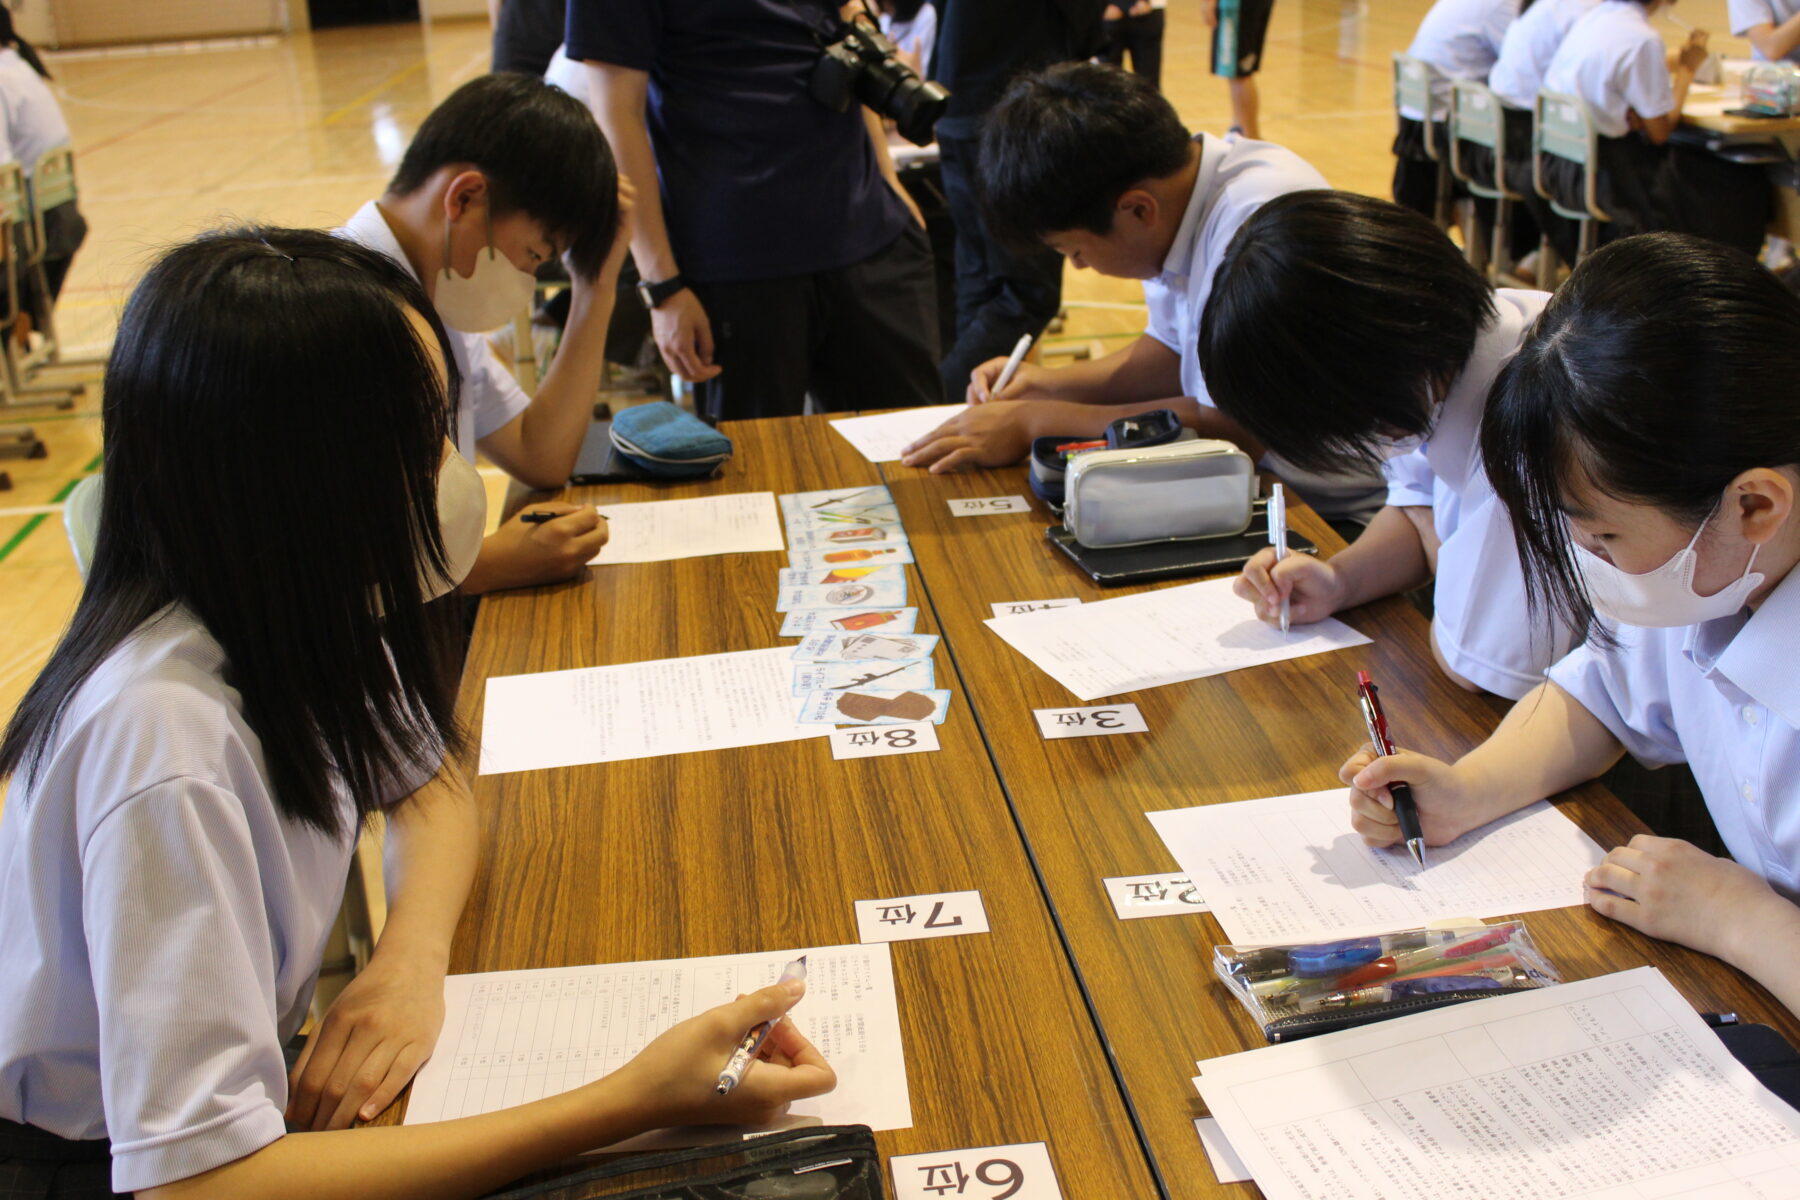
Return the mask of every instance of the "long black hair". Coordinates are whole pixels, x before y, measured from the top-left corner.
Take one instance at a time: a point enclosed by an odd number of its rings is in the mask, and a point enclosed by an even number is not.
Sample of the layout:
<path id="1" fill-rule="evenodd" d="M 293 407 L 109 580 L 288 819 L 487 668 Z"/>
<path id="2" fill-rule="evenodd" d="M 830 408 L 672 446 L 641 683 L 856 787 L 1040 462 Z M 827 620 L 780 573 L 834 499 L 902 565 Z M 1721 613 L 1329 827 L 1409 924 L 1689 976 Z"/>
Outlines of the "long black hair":
<path id="1" fill-rule="evenodd" d="M 46 80 L 53 78 L 34 47 L 16 32 L 11 11 L 0 1 L 0 46 L 10 46 L 16 50 L 24 61 L 39 75 Z"/>
<path id="2" fill-rule="evenodd" d="M 130 635 L 173 604 L 191 610 L 224 649 L 227 681 L 241 694 L 245 718 L 260 740 L 275 803 L 287 818 L 344 835 L 346 798 L 360 817 L 420 783 L 462 740 L 454 718 L 456 616 L 446 605 L 425 605 L 418 573 L 446 567 L 436 504 L 437 480 L 457 387 L 454 361 L 444 349 L 450 384 L 443 386 L 407 312 L 421 313 L 445 348 L 443 329 L 419 284 L 384 256 L 327 234 L 251 227 L 210 234 L 167 252 L 140 281 L 127 304 L 104 378 L 104 493 L 92 568 L 71 623 L 0 740 L 0 777 L 18 772 L 28 784 L 49 750 L 59 717 L 84 680 Z"/>
<path id="3" fill-rule="evenodd" d="M 1272 450 L 1305 469 L 1328 471 L 1366 467 L 1377 461 L 1376 437 L 1426 434 L 1434 419 L 1440 394 L 1464 368 L 1482 328 L 1495 317 L 1494 301 L 1484 280 L 1449 239 L 1425 217 L 1388 201 L 1343 191 L 1305 190 L 1269 199 L 1236 231 L 1218 267 L 1200 319 L 1197 352 L 1207 390 L 1218 407 Z"/>
<path id="4" fill-rule="evenodd" d="M 1800 465 L 1800 408 L 1793 396 L 1800 375 L 1800 299 L 1744 253 L 1692 236 L 1656 232 L 1620 240 L 1585 258 L 1542 313 L 1519 351 L 1497 378 L 1484 413 L 1481 438 L 1486 475 L 1511 516 L 1532 604 L 1582 629 L 1592 610 L 1573 558 L 1566 523 L 1570 484 L 1583 482 L 1602 495 L 1653 507 L 1695 529 L 1708 519 L 1732 480 L 1751 468 Z"/>

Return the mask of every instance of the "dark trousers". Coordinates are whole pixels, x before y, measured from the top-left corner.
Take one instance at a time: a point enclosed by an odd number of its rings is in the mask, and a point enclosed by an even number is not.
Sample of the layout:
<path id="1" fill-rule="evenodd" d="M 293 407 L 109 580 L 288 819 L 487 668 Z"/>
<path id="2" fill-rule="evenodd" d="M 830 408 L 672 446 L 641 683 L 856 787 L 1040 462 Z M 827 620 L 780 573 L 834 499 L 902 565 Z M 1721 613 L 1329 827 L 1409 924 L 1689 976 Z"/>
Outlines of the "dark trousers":
<path id="1" fill-rule="evenodd" d="M 1107 48 L 1102 57 L 1114 66 L 1124 67 L 1126 55 L 1129 50 L 1132 72 L 1146 80 L 1151 86 L 1159 89 L 1165 28 L 1165 10 L 1154 9 L 1139 16 L 1127 15 L 1119 20 L 1103 22 Z M 1124 0 L 1120 7 L 1127 8 L 1131 0 Z"/>
<path id="2" fill-rule="evenodd" d="M 0 1200 L 98 1200 L 115 1195 L 111 1187 L 110 1143 L 105 1138 L 82 1142 L 68 1140 L 35 1127 L 0 1119 Z"/>
<path id="3" fill-rule="evenodd" d="M 1503 108 L 1504 129 L 1503 162 L 1499 167 L 1508 188 L 1526 195 L 1531 194 L 1530 159 L 1531 113 Z M 1529 207 L 1524 202 L 1515 202 L 1510 209 L 1508 237 L 1509 252 L 1515 262 L 1538 248 L 1539 227 Z M 1495 186 L 1497 168 L 1494 153 L 1490 148 L 1465 141 L 1460 141 L 1459 154 L 1462 167 L 1476 185 Z M 1480 200 L 1481 236 L 1491 237 L 1495 206 L 1493 201 Z M 1519 180 L 1520 166 L 1525 176 L 1522 187 Z"/>
<path id="4" fill-rule="evenodd" d="M 713 421 L 801 414 L 809 391 L 826 411 L 910 407 L 941 402 L 936 367 L 939 347 L 932 258 L 926 233 L 909 220 L 900 237 L 863 262 L 827 272 L 769 280 L 692 284 L 710 321 L 720 376 L 697 387 L 702 410 Z"/>
<path id="5" fill-rule="evenodd" d="M 985 360 L 1009 354 L 1022 334 L 1039 334 L 1061 308 L 1062 256 L 1044 247 L 1024 251 L 1005 245 L 990 235 L 982 219 L 977 190 L 977 139 L 939 135 L 943 187 L 955 226 L 957 340 L 944 356 L 940 371 L 944 395 L 953 403 L 963 400 L 972 370 Z"/>

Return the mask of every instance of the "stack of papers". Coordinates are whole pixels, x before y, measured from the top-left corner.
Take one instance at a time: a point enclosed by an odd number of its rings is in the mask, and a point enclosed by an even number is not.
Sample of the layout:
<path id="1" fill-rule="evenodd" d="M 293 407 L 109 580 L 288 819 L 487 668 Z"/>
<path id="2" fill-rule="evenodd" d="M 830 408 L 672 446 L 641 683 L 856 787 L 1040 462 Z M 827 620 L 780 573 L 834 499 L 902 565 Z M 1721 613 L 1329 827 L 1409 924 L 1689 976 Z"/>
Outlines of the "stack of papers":
<path id="1" fill-rule="evenodd" d="M 589 565 L 654 562 L 693 557 L 783 550 L 783 541 L 772 492 L 756 492 L 626 504 L 610 503 L 599 507 L 608 524 L 609 540 Z"/>
<path id="2" fill-rule="evenodd" d="M 879 463 L 898 461 L 905 447 L 965 410 L 968 405 L 944 405 L 903 410 L 875 415 L 841 419 L 830 422 L 831 426 L 871 462 Z"/>

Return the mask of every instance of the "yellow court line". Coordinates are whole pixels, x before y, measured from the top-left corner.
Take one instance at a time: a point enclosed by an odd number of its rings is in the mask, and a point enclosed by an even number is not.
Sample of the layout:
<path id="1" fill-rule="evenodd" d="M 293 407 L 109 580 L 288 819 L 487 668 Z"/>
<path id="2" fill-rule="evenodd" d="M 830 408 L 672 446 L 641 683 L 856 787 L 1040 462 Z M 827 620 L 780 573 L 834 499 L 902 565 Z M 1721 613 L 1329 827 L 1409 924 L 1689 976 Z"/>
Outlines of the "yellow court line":
<path id="1" fill-rule="evenodd" d="M 394 73 L 381 83 L 365 92 L 331 113 L 324 118 L 322 124 L 328 126 L 335 124 L 342 118 L 389 89 L 402 80 L 426 68 L 427 60 L 421 60 Z"/>

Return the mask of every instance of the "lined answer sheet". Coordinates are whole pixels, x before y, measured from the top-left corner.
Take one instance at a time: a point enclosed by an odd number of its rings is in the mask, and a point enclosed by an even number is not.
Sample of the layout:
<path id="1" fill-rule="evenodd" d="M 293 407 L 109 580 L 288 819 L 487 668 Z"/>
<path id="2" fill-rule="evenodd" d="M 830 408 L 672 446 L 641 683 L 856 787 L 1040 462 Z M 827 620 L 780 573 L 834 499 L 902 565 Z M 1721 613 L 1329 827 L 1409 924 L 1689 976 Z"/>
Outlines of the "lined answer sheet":
<path id="1" fill-rule="evenodd" d="M 812 1117 L 830 1124 L 866 1124 L 876 1131 L 910 1127 L 912 1119 L 889 946 L 855 945 L 635 963 L 453 975 L 445 980 L 446 1014 L 436 1049 L 413 1083 L 404 1123 L 420 1124 L 491 1112 L 570 1090 L 619 1069 L 657 1036 L 684 1019 L 775 982 L 786 963 L 806 954 L 808 991 L 790 1014 L 800 1030 L 831 1064 L 839 1080 L 831 1094 L 794 1103 L 784 1126 Z M 629 1144 L 679 1145 L 716 1140 L 716 1134 L 667 1132 Z"/>
<path id="2" fill-rule="evenodd" d="M 1231 593 L 1232 579 L 1223 578 L 1080 605 L 986 620 L 987 627 L 1082 700 L 1089 701 L 1250 667 L 1370 643 L 1370 639 L 1333 618 L 1294 628 L 1288 635 L 1255 619 L 1251 605 Z"/>
<path id="3" fill-rule="evenodd" d="M 1731 1054 L 1659 971 L 1646 967 L 1588 980 L 1487 999 L 1202 1062 L 1198 1087 L 1210 1111 L 1268 1200 L 1433 1200 L 1461 1196 L 1491 1200 L 1649 1200 L 1776 1200 L 1800 1196 L 1800 1114 L 1767 1091 Z"/>
<path id="4" fill-rule="evenodd" d="M 1210 907 L 1233 945 L 1323 940 L 1416 927 L 1441 918 L 1496 916 L 1583 904 L 1582 877 L 1604 859 L 1604 851 L 1563 814 L 1541 801 L 1445 845 L 1427 849 L 1424 869 L 1416 865 L 1404 848 L 1370 849 L 1351 828 L 1346 788 L 1318 792 L 1149 813 L 1147 817 Z"/>
<path id="5" fill-rule="evenodd" d="M 589 563 L 595 565 L 651 562 L 726 554 L 784 550 L 781 525 L 773 492 L 755 492 L 622 504 L 607 503 L 598 508 L 609 524 L 609 541 Z"/>
<path id="6" fill-rule="evenodd" d="M 966 404 L 921 407 L 873 415 L 846 418 L 830 421 L 831 426 L 872 463 L 899 461 L 905 447 L 966 409 Z"/>

